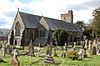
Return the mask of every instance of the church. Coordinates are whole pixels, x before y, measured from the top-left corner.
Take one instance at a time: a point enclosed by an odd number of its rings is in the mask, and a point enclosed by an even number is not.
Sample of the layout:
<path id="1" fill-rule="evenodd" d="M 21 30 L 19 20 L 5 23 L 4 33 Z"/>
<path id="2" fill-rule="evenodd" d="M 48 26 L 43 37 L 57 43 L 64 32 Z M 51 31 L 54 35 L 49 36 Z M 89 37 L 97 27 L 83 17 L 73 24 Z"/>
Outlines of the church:
<path id="1" fill-rule="evenodd" d="M 15 17 L 14 22 L 12 26 L 8 35 L 8 44 L 12 45 L 16 45 L 20 46 L 21 45 L 28 46 L 31 40 L 34 45 L 38 45 L 41 44 L 39 45 L 44 46 L 50 41 L 50 37 L 53 31 L 61 29 L 67 31 L 68 35 L 68 40 L 66 41 L 70 42 L 74 42 L 75 38 L 76 39 L 80 40 L 82 36 L 82 31 L 74 24 L 73 23 L 73 12 L 74 11 L 70 10 L 67 12 L 69 13 L 61 14 L 61 20 L 51 18 L 37 15 L 27 13 L 18 11 Z"/>

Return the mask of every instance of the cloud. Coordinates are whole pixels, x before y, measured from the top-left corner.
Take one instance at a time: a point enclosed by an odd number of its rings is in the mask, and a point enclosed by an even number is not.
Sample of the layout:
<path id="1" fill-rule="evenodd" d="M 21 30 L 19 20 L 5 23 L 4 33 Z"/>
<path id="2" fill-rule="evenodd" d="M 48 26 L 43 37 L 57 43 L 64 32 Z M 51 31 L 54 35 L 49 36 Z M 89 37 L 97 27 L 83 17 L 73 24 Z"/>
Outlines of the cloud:
<path id="1" fill-rule="evenodd" d="M 11 18 L 15 16 L 16 12 L 14 11 L 10 11 L 2 13 L 7 17 L 11 17 Z"/>
<path id="2" fill-rule="evenodd" d="M 71 4 L 70 4 L 68 8 L 75 10 L 79 10 L 77 11 L 82 10 L 87 10 L 93 8 L 91 9 L 95 8 L 100 7 L 100 0 L 89 0 L 89 1 L 78 4 L 73 4 L 75 5 Z"/>
<path id="3" fill-rule="evenodd" d="M 8 24 L 7 20 L 3 19 L 5 18 L 0 18 L 0 26 L 5 26 L 3 25 Z"/>
<path id="4" fill-rule="evenodd" d="M 100 2 L 99 0 L 30 0 L 32 1 L 28 0 L 1 0 L 0 3 L 0 19 L 1 17 L 0 22 L 0 27 L 2 27 L 7 28 L 7 27 L 11 28 L 12 25 L 16 14 L 19 7 L 20 12 L 21 11 L 26 12 L 38 15 L 42 15 L 43 13 L 43 16 L 49 17 L 53 18 L 60 19 L 60 14 L 65 13 L 69 10 L 72 9 L 74 12 L 74 22 L 76 22 L 78 20 L 85 20 L 83 21 L 87 20 L 86 21 L 91 18 L 91 16 L 93 9 L 98 7 Z"/>

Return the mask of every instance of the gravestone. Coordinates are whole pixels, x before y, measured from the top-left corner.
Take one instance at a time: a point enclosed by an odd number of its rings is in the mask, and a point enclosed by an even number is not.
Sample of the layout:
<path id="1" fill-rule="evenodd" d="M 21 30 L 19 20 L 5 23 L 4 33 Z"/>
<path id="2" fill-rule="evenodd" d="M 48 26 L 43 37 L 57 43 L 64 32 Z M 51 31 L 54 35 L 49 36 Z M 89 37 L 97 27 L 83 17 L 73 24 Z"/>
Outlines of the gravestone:
<path id="1" fill-rule="evenodd" d="M 73 48 L 76 48 L 76 42 L 74 42 L 74 44 Z"/>
<path id="2" fill-rule="evenodd" d="M 35 56 L 34 53 L 34 47 L 32 43 L 32 41 L 30 41 L 30 43 L 28 47 L 29 51 L 29 56 Z"/>
<path id="3" fill-rule="evenodd" d="M 6 53 L 9 54 L 10 54 L 11 50 L 10 45 L 7 45 L 6 49 Z"/>
<path id="4" fill-rule="evenodd" d="M 95 55 L 97 54 L 97 44 L 95 39 L 94 39 L 92 47 L 92 54 Z"/>
<path id="5" fill-rule="evenodd" d="M 13 52 L 13 57 L 11 61 L 11 66 L 20 66 L 17 56 L 18 55 L 16 51 L 16 49 L 14 49 Z"/>
<path id="6" fill-rule="evenodd" d="M 78 53 L 79 54 L 79 58 L 82 59 L 84 58 L 84 50 L 85 49 L 81 48 Z"/>
<path id="7" fill-rule="evenodd" d="M 49 43 L 51 44 L 47 44 L 47 49 L 46 54 L 47 56 L 51 56 L 52 54 L 52 42 Z"/>
<path id="8" fill-rule="evenodd" d="M 61 56 L 61 57 L 65 57 L 67 49 L 66 47 L 66 43 L 64 47 L 63 45 L 63 52 Z"/>
<path id="9" fill-rule="evenodd" d="M 44 62 L 47 63 L 54 63 L 55 62 L 53 57 L 52 56 L 52 42 L 49 42 L 51 43 L 47 45 L 47 49 L 46 54 L 47 56 Z"/>
<path id="10" fill-rule="evenodd" d="M 88 47 L 87 43 L 88 41 L 89 40 L 85 40 L 85 47 L 83 47 L 87 49 Z"/>
<path id="11" fill-rule="evenodd" d="M 92 45 L 90 40 L 89 43 L 89 49 L 92 50 Z"/>
<path id="12" fill-rule="evenodd" d="M 87 57 L 91 57 L 92 53 L 92 45 L 90 40 L 89 42 L 88 49 L 86 51 Z"/>
<path id="13" fill-rule="evenodd" d="M 1 57 L 5 57 L 5 48 L 3 44 L 0 52 Z"/>

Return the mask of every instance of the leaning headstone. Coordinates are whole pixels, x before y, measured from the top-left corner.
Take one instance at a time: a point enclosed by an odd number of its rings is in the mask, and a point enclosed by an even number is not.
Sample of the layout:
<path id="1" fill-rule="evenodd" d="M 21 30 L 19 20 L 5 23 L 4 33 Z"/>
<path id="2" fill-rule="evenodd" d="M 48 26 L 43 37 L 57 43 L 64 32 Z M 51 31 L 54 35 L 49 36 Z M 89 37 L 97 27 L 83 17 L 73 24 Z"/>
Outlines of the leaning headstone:
<path id="1" fill-rule="evenodd" d="M 11 66 L 20 66 L 19 63 L 17 56 L 17 53 L 15 48 L 13 52 L 13 57 L 11 61 Z"/>
<path id="2" fill-rule="evenodd" d="M 4 45 L 2 45 L 1 52 L 0 53 L 1 57 L 5 57 L 5 49 Z"/>
<path id="3" fill-rule="evenodd" d="M 81 48 L 78 53 L 79 54 L 79 58 L 82 59 L 84 58 L 84 49 Z"/>
<path id="4" fill-rule="evenodd" d="M 32 43 L 32 41 L 30 41 L 30 43 L 28 47 L 29 51 L 29 56 L 35 56 L 34 53 L 34 47 Z"/>

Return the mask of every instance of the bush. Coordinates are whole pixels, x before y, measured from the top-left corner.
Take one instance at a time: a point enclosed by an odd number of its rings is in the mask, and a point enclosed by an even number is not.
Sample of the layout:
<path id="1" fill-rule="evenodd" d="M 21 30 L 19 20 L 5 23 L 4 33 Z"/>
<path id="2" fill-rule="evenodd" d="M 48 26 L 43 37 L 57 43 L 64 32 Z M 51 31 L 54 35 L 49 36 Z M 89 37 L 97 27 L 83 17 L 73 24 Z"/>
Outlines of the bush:
<path id="1" fill-rule="evenodd" d="M 74 50 L 68 50 L 66 54 L 66 56 L 72 59 L 73 60 L 77 59 L 79 57 L 78 53 Z"/>

